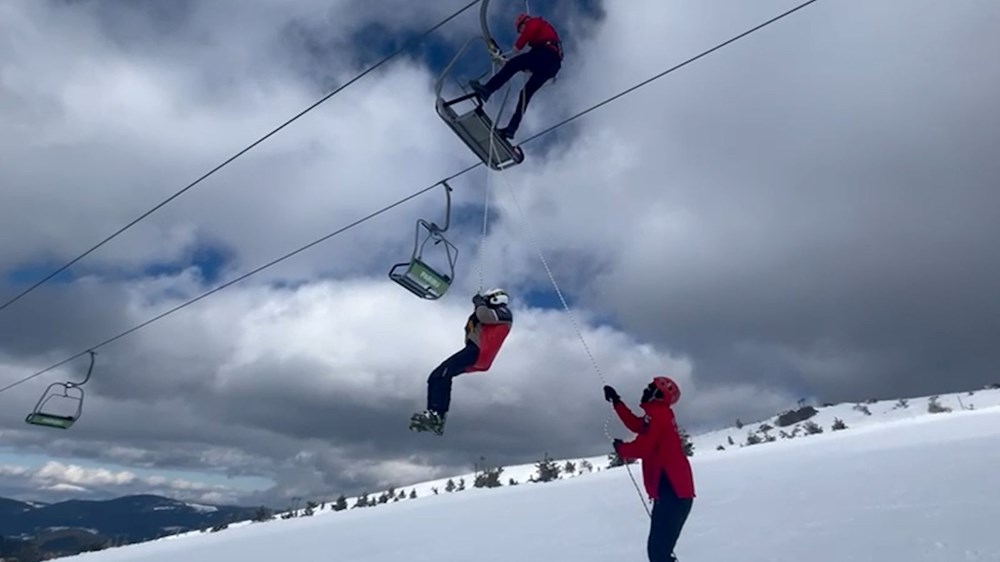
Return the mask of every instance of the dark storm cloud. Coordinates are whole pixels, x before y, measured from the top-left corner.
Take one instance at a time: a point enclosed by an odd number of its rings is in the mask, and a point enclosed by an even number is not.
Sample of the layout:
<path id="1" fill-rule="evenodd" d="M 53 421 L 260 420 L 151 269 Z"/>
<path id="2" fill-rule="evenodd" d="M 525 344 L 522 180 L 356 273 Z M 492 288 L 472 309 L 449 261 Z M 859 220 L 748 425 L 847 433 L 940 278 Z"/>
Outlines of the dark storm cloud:
<path id="1" fill-rule="evenodd" d="M 994 153 L 1000 138 L 1000 114 L 995 110 L 1000 74 L 991 60 L 1000 43 L 985 21 L 1000 22 L 1000 9 L 989 3 L 952 4 L 919 2 L 870 4 L 852 11 L 836 3 L 819 4 L 679 74 L 644 99 L 663 94 L 669 121 L 662 134 L 680 139 L 660 162 L 669 173 L 656 177 L 655 167 L 646 168 L 647 180 L 662 188 L 660 200 L 689 214 L 684 235 L 639 242 L 601 282 L 597 301 L 618 312 L 626 327 L 693 356 L 702 383 L 764 382 L 833 401 L 953 391 L 993 382 L 1000 350 L 993 340 L 1000 327 L 1000 261 L 995 245 L 1000 233 L 1000 167 Z M 626 128 L 639 114 L 616 109 Z M 886 25 L 906 12 L 905 25 Z M 653 133 L 640 127 L 642 139 Z"/>

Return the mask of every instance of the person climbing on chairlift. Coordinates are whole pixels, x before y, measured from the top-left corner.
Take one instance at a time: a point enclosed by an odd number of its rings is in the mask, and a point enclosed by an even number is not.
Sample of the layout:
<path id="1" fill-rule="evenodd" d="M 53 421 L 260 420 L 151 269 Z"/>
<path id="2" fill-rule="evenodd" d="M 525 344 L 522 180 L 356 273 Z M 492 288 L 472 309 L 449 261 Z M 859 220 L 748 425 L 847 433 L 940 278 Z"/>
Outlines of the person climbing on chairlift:
<path id="1" fill-rule="evenodd" d="M 452 379 L 464 373 L 488 371 L 512 327 L 513 315 L 508 307 L 509 297 L 504 290 L 497 288 L 473 296 L 474 310 L 465 323 L 465 346 L 444 361 L 431 372 L 427 380 L 427 408 L 424 412 L 413 414 L 410 429 L 417 431 L 432 431 L 438 435 L 442 434 L 451 399 Z"/>
<path id="2" fill-rule="evenodd" d="M 647 546 L 649 562 L 676 562 L 673 550 L 692 507 L 695 491 L 691 466 L 684 449 L 672 408 L 680 399 L 680 388 L 670 377 L 658 376 L 643 390 L 639 405 L 646 412 L 644 417 L 636 416 L 622 401 L 613 387 L 604 385 L 604 395 L 627 428 L 638 435 L 631 443 L 616 438 L 613 443 L 615 452 L 622 460 L 641 459 L 645 489 L 653 503 Z"/>
<path id="3" fill-rule="evenodd" d="M 484 85 L 475 80 L 470 81 L 470 86 L 483 103 L 518 72 L 527 71 L 531 74 L 520 94 L 517 106 L 506 127 L 498 130 L 504 138 L 513 139 L 532 96 L 550 79 L 555 77 L 561 69 L 563 54 L 560 37 L 554 27 L 545 19 L 522 13 L 515 18 L 515 27 L 519 35 L 514 44 L 515 52 L 519 52 L 527 45 L 531 46 L 531 50 L 513 57 Z"/>

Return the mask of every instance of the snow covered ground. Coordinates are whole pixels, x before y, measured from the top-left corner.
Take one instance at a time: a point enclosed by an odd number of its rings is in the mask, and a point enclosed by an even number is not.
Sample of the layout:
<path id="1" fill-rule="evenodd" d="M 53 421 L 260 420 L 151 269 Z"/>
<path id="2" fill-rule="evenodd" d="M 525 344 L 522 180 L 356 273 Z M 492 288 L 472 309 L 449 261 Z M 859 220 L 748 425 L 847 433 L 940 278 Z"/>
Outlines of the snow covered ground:
<path id="1" fill-rule="evenodd" d="M 692 460 L 699 495 L 676 552 L 681 561 L 783 561 L 796 562 L 1000 560 L 1000 390 L 943 396 L 938 402 L 953 412 L 928 414 L 926 398 L 910 400 L 908 407 L 892 408 L 896 401 L 868 403 L 869 415 L 849 404 L 822 409 L 811 418 L 824 432 L 739 448 L 748 433 L 771 419 L 695 437 L 696 453 Z M 563 560 L 578 562 L 644 561 L 648 519 L 625 468 L 606 469 L 606 457 L 590 458 L 594 471 L 548 483 L 525 483 L 534 465 L 505 469 L 502 488 L 476 489 L 466 474 L 466 490 L 447 493 L 442 480 L 405 488 L 404 493 L 416 492 L 419 498 L 336 512 L 326 509 L 311 517 L 236 524 L 218 533 L 195 533 L 74 557 L 83 562 L 149 561 L 199 561 L 348 560 L 353 562 Z M 830 431 L 835 417 L 845 421 L 847 430 Z M 512 476 L 522 485 L 506 486 Z M 779 428 L 790 435 L 793 426 Z M 631 471 L 640 479 L 638 464 Z"/>

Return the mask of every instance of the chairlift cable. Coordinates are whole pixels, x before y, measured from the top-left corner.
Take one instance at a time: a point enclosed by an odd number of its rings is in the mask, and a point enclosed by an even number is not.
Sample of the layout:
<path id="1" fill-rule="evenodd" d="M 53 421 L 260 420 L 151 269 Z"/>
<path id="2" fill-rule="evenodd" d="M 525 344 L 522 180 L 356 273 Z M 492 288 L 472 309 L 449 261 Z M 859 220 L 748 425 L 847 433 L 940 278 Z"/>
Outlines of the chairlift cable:
<path id="1" fill-rule="evenodd" d="M 84 258 L 167 204 L 183 194 L 283 129 L 348 87 L 405 51 L 417 45 L 438 29 L 482 0 L 473 0 L 457 11 L 405 44 L 394 52 L 382 59 L 297 114 L 186 186 L 130 222 L 97 244 L 60 267 L 19 294 L 0 305 L 0 312 Z"/>
<path id="2" fill-rule="evenodd" d="M 85 354 L 90 350 L 95 350 L 110 344 L 180 310 L 229 287 L 327 240 L 332 238 L 434 189 L 439 187 L 442 183 L 460 176 L 474 169 L 478 165 L 471 165 L 465 169 L 452 175 L 444 180 L 439 181 L 351 223 L 312 242 L 254 269 L 173 308 L 143 322 L 84 351 L 72 356 L 24 378 L 14 382 L 0 389 L 1 393 L 61 366 Z"/>

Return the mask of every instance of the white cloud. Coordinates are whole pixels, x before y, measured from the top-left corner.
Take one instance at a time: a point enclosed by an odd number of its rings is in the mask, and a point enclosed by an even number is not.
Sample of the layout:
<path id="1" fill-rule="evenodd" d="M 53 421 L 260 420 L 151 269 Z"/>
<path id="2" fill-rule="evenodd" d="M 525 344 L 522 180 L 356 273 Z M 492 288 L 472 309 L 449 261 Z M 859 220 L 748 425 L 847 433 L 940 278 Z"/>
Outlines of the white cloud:
<path id="1" fill-rule="evenodd" d="M 88 468 L 75 465 L 68 465 L 54 461 L 48 461 L 34 474 L 33 479 L 41 483 L 56 482 L 80 485 L 85 487 L 90 486 L 123 485 L 130 484 L 136 480 L 136 475 L 129 471 L 121 471 L 115 472 L 102 468 Z"/>

